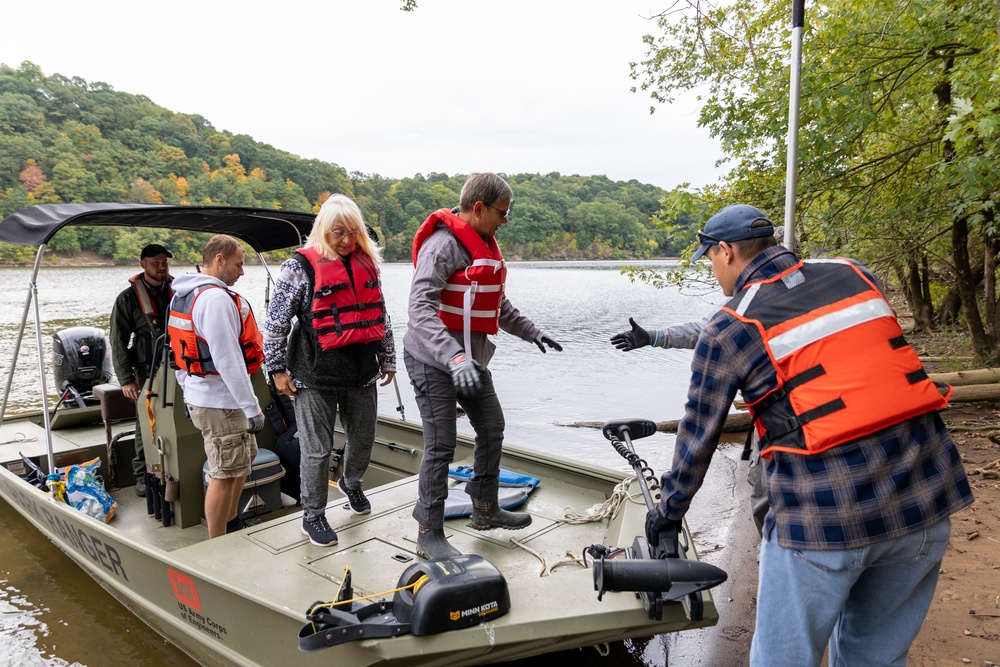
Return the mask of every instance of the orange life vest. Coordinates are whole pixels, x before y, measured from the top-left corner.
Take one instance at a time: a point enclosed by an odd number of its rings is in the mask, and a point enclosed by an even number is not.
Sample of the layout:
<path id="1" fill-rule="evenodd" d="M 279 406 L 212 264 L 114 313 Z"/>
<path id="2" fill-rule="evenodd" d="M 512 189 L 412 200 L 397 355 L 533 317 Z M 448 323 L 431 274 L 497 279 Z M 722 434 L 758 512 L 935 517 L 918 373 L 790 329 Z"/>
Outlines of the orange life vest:
<path id="1" fill-rule="evenodd" d="M 777 388 L 747 404 L 761 440 L 761 455 L 768 459 L 774 451 L 813 455 L 857 439 L 925 413 L 946 407 L 950 389 L 944 397 L 927 375 L 915 351 L 906 342 L 891 307 L 878 289 L 852 261 L 834 259 L 805 261 L 772 278 L 749 284 L 722 309 L 759 329 L 777 376 Z"/>
<path id="2" fill-rule="evenodd" d="M 351 256 L 353 282 L 343 261 L 329 259 L 313 248 L 301 248 L 297 252 L 308 264 L 307 271 L 310 275 L 313 292 L 311 296 L 311 311 L 303 323 L 324 351 L 356 343 L 370 343 L 385 340 L 385 306 L 375 263 L 367 254 L 357 249 Z"/>
<path id="3" fill-rule="evenodd" d="M 494 237 L 483 238 L 465 221 L 447 209 L 441 209 L 430 215 L 417 231 L 414 239 L 412 255 L 415 267 L 421 246 L 442 223 L 449 229 L 472 256 L 472 263 L 449 277 L 441 295 L 438 314 L 448 330 L 464 332 L 466 339 L 466 353 L 470 355 L 469 332 L 496 334 L 499 330 L 499 313 L 504 294 L 506 267 L 499 247 Z"/>
<path id="4" fill-rule="evenodd" d="M 155 302 L 145 282 L 142 278 L 143 274 L 141 273 L 133 276 L 128 280 L 133 289 L 140 307 L 155 337 L 162 333 L 163 330 L 158 319 L 160 315 Z M 174 294 L 168 281 L 166 285 L 168 303 Z"/>
<path id="5" fill-rule="evenodd" d="M 224 289 L 215 285 L 204 285 L 183 296 L 175 296 L 171 302 L 168 324 L 168 333 L 175 363 L 182 370 L 196 376 L 217 375 L 218 371 L 211 359 L 211 354 L 207 343 L 194 329 L 192 313 L 197 298 L 208 289 Z M 252 375 L 260 368 L 264 360 L 262 335 L 258 328 L 249 302 L 230 290 L 226 289 L 239 313 L 241 324 L 239 341 L 248 374 Z"/>

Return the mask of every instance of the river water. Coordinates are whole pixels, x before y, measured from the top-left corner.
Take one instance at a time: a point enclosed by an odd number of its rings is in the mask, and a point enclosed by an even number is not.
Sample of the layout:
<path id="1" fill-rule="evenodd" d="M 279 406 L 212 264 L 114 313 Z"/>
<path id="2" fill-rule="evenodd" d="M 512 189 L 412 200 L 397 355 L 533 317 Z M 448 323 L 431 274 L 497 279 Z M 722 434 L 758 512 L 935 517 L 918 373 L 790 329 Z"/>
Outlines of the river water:
<path id="1" fill-rule="evenodd" d="M 718 289 L 685 294 L 629 282 L 616 262 L 511 262 L 506 293 L 514 305 L 564 347 L 564 352 L 542 354 L 536 346 L 501 332 L 496 338 L 498 350 L 490 366 L 507 421 L 506 441 L 623 471 L 632 472 L 596 429 L 569 427 L 574 423 L 638 417 L 661 421 L 682 416 L 689 374 L 691 351 L 650 349 L 622 353 L 609 344 L 610 335 L 627 328 L 629 316 L 648 328 L 702 318 L 724 300 Z M 0 503 L 0 665 L 193 665 L 189 659 L 129 613 L 7 505 Z M 71 326 L 86 325 L 107 329 L 110 306 L 135 270 L 125 267 L 43 268 L 37 279 L 46 363 L 50 362 L 52 333 Z M 688 516 L 702 559 L 723 566 L 722 551 L 736 512 L 732 494 L 740 445 L 725 444 Z M 566 653 L 576 664 L 670 666 L 700 665 L 691 638 L 704 630 L 615 644 L 608 659 L 581 652 Z M 411 267 L 407 264 L 383 265 L 383 282 L 399 355 L 398 386 L 405 420 L 420 421 L 401 359 Z M 30 278 L 28 269 L 0 269 L 0 366 L 5 386 Z M 38 364 L 31 308 L 7 413 L 39 405 Z M 636 442 L 637 451 L 658 473 L 669 466 L 674 436 L 659 434 Z M 264 316 L 265 268 L 252 265 L 234 288 L 249 298 L 261 320 Z M 392 385 L 379 389 L 380 412 L 400 416 L 396 391 Z M 460 420 L 460 431 L 473 433 L 466 420 Z M 174 266 L 174 276 L 192 267 Z M 528 660 L 510 664 L 544 664 Z M 51 391 L 51 367 L 46 371 Z"/>

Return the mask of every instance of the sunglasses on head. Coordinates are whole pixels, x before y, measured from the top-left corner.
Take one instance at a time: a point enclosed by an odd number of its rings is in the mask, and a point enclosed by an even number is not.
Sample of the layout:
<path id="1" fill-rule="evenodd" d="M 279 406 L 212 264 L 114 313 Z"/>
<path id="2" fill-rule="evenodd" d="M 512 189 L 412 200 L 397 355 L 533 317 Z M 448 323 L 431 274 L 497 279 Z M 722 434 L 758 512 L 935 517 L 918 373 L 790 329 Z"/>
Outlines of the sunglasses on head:
<path id="1" fill-rule="evenodd" d="M 705 233 L 701 230 L 697 231 L 697 235 L 699 243 L 703 244 L 718 244 L 723 240 L 712 236 Z"/>

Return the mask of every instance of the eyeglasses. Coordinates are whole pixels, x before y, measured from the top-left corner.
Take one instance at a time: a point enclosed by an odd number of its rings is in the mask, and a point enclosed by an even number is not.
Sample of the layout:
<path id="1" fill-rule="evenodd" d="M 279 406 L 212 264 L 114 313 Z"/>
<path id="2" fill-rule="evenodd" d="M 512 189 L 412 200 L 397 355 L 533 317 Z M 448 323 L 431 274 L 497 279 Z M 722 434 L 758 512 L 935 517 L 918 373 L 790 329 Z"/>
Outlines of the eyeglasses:
<path id="1" fill-rule="evenodd" d="M 357 239 L 358 235 L 358 231 L 347 231 L 340 229 L 336 229 L 329 232 L 329 234 L 333 239 L 337 240 L 341 240 L 346 236 L 353 240 Z"/>
<path id="2" fill-rule="evenodd" d="M 707 234 L 700 230 L 697 231 L 697 235 L 699 243 L 711 245 L 720 243 L 722 240 Z"/>
<path id="3" fill-rule="evenodd" d="M 512 209 L 503 210 L 491 205 L 484 202 L 484 205 L 500 213 L 502 219 L 506 220 Z"/>

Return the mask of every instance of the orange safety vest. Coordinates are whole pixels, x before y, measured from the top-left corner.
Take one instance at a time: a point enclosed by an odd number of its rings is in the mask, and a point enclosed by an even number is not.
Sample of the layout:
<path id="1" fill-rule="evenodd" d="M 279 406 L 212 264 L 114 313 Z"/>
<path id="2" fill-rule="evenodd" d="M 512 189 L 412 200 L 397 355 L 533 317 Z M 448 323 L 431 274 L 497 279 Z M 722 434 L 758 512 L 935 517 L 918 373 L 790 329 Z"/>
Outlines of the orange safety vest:
<path id="1" fill-rule="evenodd" d="M 442 209 L 431 214 L 418 230 L 414 239 L 412 255 L 415 267 L 420 248 L 437 228 L 437 223 L 441 222 L 451 231 L 472 256 L 472 263 L 449 277 L 441 295 L 438 314 L 448 330 L 465 332 L 466 354 L 470 354 L 470 332 L 496 334 L 499 330 L 499 313 L 504 294 L 506 267 L 499 247 L 494 237 L 483 238 L 468 223 L 452 213 L 449 209 Z"/>
<path id="2" fill-rule="evenodd" d="M 135 293 L 139 305 L 153 333 L 154 337 L 162 332 L 158 319 L 160 314 L 146 284 L 142 278 L 142 273 L 129 277 L 129 282 Z M 174 296 L 169 281 L 166 286 L 168 300 Z"/>
<path id="3" fill-rule="evenodd" d="M 210 351 L 206 342 L 194 329 L 192 313 L 197 298 L 208 289 L 224 289 L 215 285 L 206 285 L 197 288 L 185 296 L 175 296 L 171 301 L 168 325 L 168 333 L 175 363 L 182 370 L 196 376 L 217 375 L 218 371 L 211 359 Z M 241 327 L 239 340 L 248 374 L 252 375 L 260 368 L 264 360 L 262 335 L 258 328 L 249 302 L 226 288 L 226 293 L 231 297 L 240 315 Z"/>
<path id="4" fill-rule="evenodd" d="M 362 271 L 367 273 L 368 280 L 360 280 L 361 275 L 355 275 L 353 282 L 343 261 L 329 259 L 314 248 L 308 247 L 296 251 L 307 262 L 313 291 L 311 298 L 311 311 L 302 322 L 325 351 L 355 343 L 369 343 L 385 340 L 385 312 L 384 299 L 374 261 L 363 251 L 357 250 L 350 256 L 355 273 Z"/>
<path id="5" fill-rule="evenodd" d="M 748 285 L 722 309 L 759 330 L 776 373 L 777 387 L 747 405 L 760 437 L 761 455 L 768 459 L 774 451 L 814 455 L 947 405 L 950 389 L 944 397 L 928 377 L 915 351 L 906 343 L 893 310 L 876 286 L 853 262 L 840 259 L 804 261 L 774 277 Z"/>

